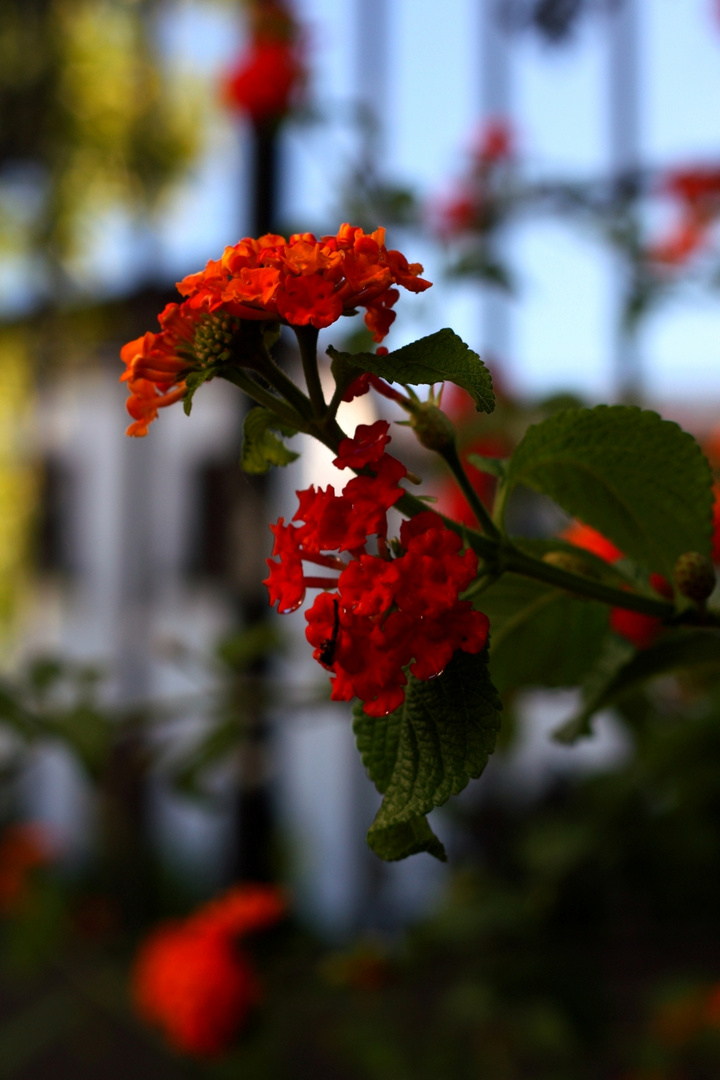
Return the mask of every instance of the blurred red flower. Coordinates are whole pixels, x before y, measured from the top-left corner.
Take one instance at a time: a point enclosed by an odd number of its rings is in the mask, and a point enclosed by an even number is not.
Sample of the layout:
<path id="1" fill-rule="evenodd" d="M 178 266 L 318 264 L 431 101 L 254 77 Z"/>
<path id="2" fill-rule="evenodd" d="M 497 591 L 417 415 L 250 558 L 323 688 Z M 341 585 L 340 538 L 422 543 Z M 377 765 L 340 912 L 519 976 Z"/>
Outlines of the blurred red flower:
<path id="1" fill-rule="evenodd" d="M 51 861 L 55 853 L 48 830 L 41 823 L 25 822 L 6 826 L 0 837 L 0 913 L 7 915 L 19 911 L 27 895 L 33 870 Z"/>
<path id="2" fill-rule="evenodd" d="M 297 24 L 289 8 L 278 0 L 253 3 L 251 11 L 251 40 L 249 49 L 226 75 L 222 87 L 223 97 L 227 104 L 245 113 L 256 123 L 265 123 L 279 120 L 289 111 L 305 76 L 305 71 Z"/>
<path id="3" fill-rule="evenodd" d="M 244 935 L 267 927 L 277 922 L 285 912 L 285 899 L 275 887 L 262 885 L 244 885 L 236 887 L 187 918 L 169 921 L 158 926 L 143 942 L 136 957 L 132 977 L 132 994 L 137 1011 L 144 1020 L 160 1028 L 171 1046 L 182 1052 L 199 1056 L 216 1056 L 227 1050 L 246 1021 L 251 1010 L 261 999 L 260 984 L 251 963 L 238 946 L 238 940 Z"/>

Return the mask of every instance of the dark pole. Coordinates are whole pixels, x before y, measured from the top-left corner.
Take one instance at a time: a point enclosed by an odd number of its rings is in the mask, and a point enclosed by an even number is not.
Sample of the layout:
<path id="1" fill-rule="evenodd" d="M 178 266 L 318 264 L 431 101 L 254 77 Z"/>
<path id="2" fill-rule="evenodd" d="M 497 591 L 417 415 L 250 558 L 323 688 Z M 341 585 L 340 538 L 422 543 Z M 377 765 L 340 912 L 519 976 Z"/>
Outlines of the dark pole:
<path id="1" fill-rule="evenodd" d="M 267 662 L 264 658 L 255 661 L 238 681 L 232 692 L 238 695 L 238 715 L 247 719 L 239 756 L 239 785 L 236 816 L 237 830 L 231 877 L 237 881 L 271 881 L 276 875 L 273 854 L 275 850 L 275 819 L 271 787 L 269 781 L 272 733 L 263 701 L 262 686 L 267 673 Z M 278 180 L 278 146 L 279 124 L 273 120 L 253 122 L 251 127 L 252 167 L 250 198 L 252 215 L 251 233 L 255 238 L 277 230 Z M 263 574 L 253 561 L 240 576 L 237 607 L 240 624 L 247 631 L 263 622 L 269 615 L 268 599 L 262 581 Z M 265 476 L 243 476 L 238 487 L 238 498 L 247 505 L 240 508 L 240 518 L 246 527 L 266 531 L 269 545 L 270 534 L 265 524 L 269 519 L 266 509 L 268 484 Z M 257 543 L 248 546 L 255 550 Z"/>
<path id="2" fill-rule="evenodd" d="M 257 237 L 273 231 L 277 228 L 278 178 L 278 123 L 258 121 L 252 124 L 253 170 L 251 189 L 252 207 L 252 235 Z"/>
<path id="3" fill-rule="evenodd" d="M 267 674 L 267 661 L 263 658 L 254 662 L 244 674 L 238 677 L 232 691 L 236 696 L 238 714 L 245 722 L 239 756 L 239 785 L 236 808 L 237 834 L 230 874 L 233 880 L 270 881 L 277 875 L 274 863 L 275 829 L 273 799 L 269 780 L 272 734 L 263 699 L 263 684 Z M 239 557 L 249 562 L 247 566 L 238 568 L 236 587 L 238 620 L 246 632 L 263 622 L 269 615 L 268 599 L 262 582 L 264 566 L 247 554 L 269 546 L 270 533 L 266 528 L 267 480 L 264 476 L 243 476 L 237 487 L 239 520 L 245 531 L 254 530 L 259 537 Z M 256 238 L 278 229 L 279 166 L 278 168 L 280 117 L 256 117 L 250 124 L 251 171 L 250 188 L 251 234 Z"/>

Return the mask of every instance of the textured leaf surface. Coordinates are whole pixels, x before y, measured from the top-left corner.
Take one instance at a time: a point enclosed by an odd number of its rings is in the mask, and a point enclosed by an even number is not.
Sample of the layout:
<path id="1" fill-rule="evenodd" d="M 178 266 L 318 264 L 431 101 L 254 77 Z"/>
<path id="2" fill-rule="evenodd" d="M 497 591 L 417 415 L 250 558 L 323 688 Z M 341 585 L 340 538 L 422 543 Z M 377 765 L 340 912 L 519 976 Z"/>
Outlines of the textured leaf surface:
<path id="1" fill-rule="evenodd" d="M 656 413 L 629 406 L 599 406 L 593 409 L 573 409 L 560 412 L 529 429 L 511 461 L 507 481 L 509 488 L 522 484 L 548 495 L 572 515 L 602 532 L 630 557 L 669 577 L 678 555 L 693 549 L 709 556 L 713 497 L 710 468 L 694 438 L 674 423 L 660 418 Z"/>
<path id="2" fill-rule="evenodd" d="M 488 673 L 486 652 L 475 657 L 459 651 L 442 675 L 432 680 L 422 681 L 410 678 L 403 706 L 387 717 L 373 718 L 366 715 L 359 703 L 354 709 L 354 729 L 365 768 L 385 798 L 368 833 L 368 844 L 383 859 L 399 859 L 418 851 L 428 851 L 438 857 L 444 857 L 442 847 L 423 820 L 426 814 L 463 789 L 471 778 L 476 778 L 481 774 L 494 747 L 500 724 L 500 701 Z"/>
<path id="3" fill-rule="evenodd" d="M 595 670 L 590 673 L 584 689 L 584 705 L 578 714 L 556 731 L 554 736 L 557 741 L 570 742 L 592 734 L 591 720 L 595 713 L 611 705 L 621 695 L 641 685 L 653 677 L 692 667 L 716 667 L 720 672 L 720 633 L 711 630 L 689 629 L 667 633 L 653 645 L 640 651 L 634 650 L 627 642 L 613 642 L 602 656 Z"/>
<path id="4" fill-rule="evenodd" d="M 513 574 L 505 574 L 478 598 L 477 606 L 488 615 L 492 628 L 490 667 L 493 680 L 500 693 L 522 686 L 539 686 L 556 687 L 574 685 L 582 679 L 597 657 L 608 628 L 608 608 L 600 603 L 573 598 L 567 593 L 541 582 Z"/>
<path id="5" fill-rule="evenodd" d="M 365 352 L 356 354 L 339 352 L 331 346 L 327 351 L 333 361 L 332 369 L 337 382 L 349 382 L 353 373 L 371 372 L 391 382 L 413 385 L 437 383 L 448 380 L 468 391 L 475 402 L 478 411 L 492 412 L 495 402 L 491 376 L 481 359 L 450 328 L 446 328 L 383 356 Z"/>
<path id="6" fill-rule="evenodd" d="M 251 474 L 261 474 L 266 472 L 273 466 L 285 466 L 297 459 L 299 454 L 288 449 L 279 438 L 272 433 L 273 429 L 289 436 L 296 433 L 279 422 L 277 416 L 267 409 L 257 406 L 249 410 L 245 420 L 241 463 L 243 470 Z"/>

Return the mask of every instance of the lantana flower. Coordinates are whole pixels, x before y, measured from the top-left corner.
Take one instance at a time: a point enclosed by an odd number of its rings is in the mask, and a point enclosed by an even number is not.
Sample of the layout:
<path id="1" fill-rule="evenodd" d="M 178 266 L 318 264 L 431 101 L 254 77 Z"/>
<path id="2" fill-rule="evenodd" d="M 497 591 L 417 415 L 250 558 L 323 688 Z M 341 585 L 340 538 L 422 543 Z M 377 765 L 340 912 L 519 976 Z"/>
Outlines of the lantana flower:
<path id="1" fill-rule="evenodd" d="M 257 239 L 246 238 L 225 250 L 220 260 L 210 260 L 203 271 L 187 276 L 177 285 L 184 302 L 169 304 L 160 316 L 160 333 L 148 332 L 124 346 L 120 355 L 127 368 L 121 379 L 129 385 L 128 409 L 134 421 L 127 430 L 130 435 L 143 436 L 160 409 L 185 397 L 187 374 L 212 364 L 233 363 L 243 367 L 242 351 L 249 324 L 283 324 L 293 327 L 324 328 L 364 307 L 365 321 L 376 342 L 382 342 L 395 318 L 393 307 L 399 297 L 398 286 L 419 294 L 432 284 L 421 277 L 422 265 L 408 262 L 403 254 L 385 246 L 385 231 L 382 227 L 367 235 L 361 228 L 344 223 L 336 234 L 317 238 L 311 233 L 295 234 L 288 239 L 271 233 Z"/>
<path id="2" fill-rule="evenodd" d="M 381 420 L 371 425 L 359 425 L 353 438 L 341 441 L 335 466 L 363 468 L 336 496 L 334 488 L 299 490 L 298 526 L 280 519 L 272 529 L 276 537 L 267 583 L 271 602 L 285 613 L 302 605 L 307 587 L 323 589 L 306 614 L 306 637 L 314 649 L 314 658 L 332 674 L 332 700 L 360 699 L 368 716 L 383 716 L 402 705 L 408 672 L 422 680 L 441 674 L 457 650 L 478 654 L 486 645 L 489 624 L 486 616 L 458 597 L 476 576 L 478 559 L 434 511 L 423 512 L 401 525 L 399 542 L 387 543 L 387 512 L 404 493 L 398 482 L 406 473 L 405 467 L 386 452 L 389 423 Z M 303 562 L 335 571 L 334 576 L 305 575 Z M 377 554 L 368 551 L 369 538 L 376 537 Z"/>

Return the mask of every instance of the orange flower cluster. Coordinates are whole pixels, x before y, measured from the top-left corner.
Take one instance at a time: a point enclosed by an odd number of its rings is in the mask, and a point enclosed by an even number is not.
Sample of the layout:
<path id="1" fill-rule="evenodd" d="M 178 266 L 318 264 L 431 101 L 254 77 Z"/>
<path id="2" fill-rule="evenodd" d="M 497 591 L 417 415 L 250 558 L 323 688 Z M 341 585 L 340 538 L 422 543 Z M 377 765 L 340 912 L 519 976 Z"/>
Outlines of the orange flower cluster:
<path id="1" fill-rule="evenodd" d="M 238 939 L 249 933 L 269 927 L 281 919 L 285 911 L 285 901 L 276 887 L 261 885 L 242 885 L 229 890 L 224 896 L 208 904 L 186 919 L 169 921 L 156 928 L 141 946 L 134 965 L 132 989 L 135 1006 L 143 1019 L 160 1028 L 171 1045 L 181 1052 L 201 1056 L 216 1056 L 228 1048 L 261 995 L 258 979 L 248 959 L 238 948 Z"/>
<path id="2" fill-rule="evenodd" d="M 359 308 L 365 308 L 365 321 L 375 341 L 382 342 L 395 318 L 393 307 L 399 297 L 398 285 L 417 294 L 432 284 L 420 277 L 422 265 L 409 263 L 402 253 L 385 247 L 385 231 L 382 227 L 367 235 L 361 228 L 343 224 L 336 235 L 317 238 L 311 233 L 296 234 L 287 239 L 270 233 L 257 240 L 248 237 L 226 250 L 220 260 L 210 260 L 205 269 L 178 282 L 178 289 L 186 299 L 180 304 L 169 304 L 159 317 L 161 333 L 147 333 L 124 346 L 120 355 L 127 368 L 120 381 L 127 381 L 131 392 L 127 408 L 134 421 L 127 430 L 129 435 L 144 436 L 160 408 L 181 400 L 186 390 L 185 378 L 190 371 L 229 360 L 242 366 L 242 358 L 232 352 L 243 321 L 282 323 L 290 326 L 324 328 Z"/>

